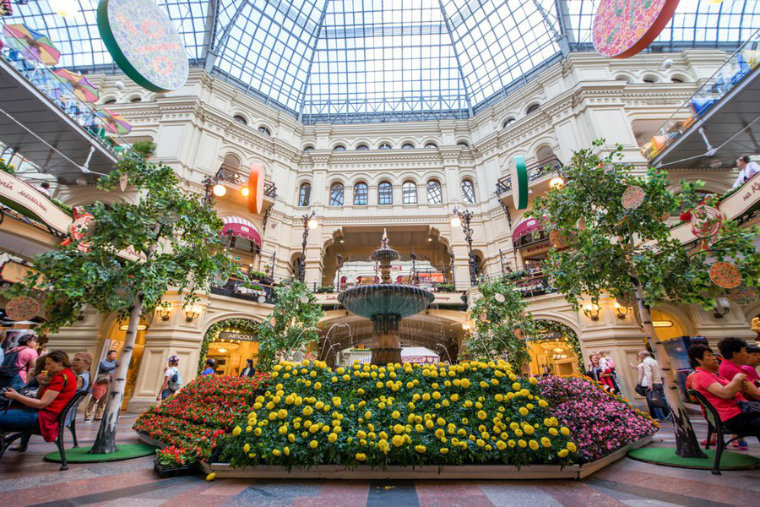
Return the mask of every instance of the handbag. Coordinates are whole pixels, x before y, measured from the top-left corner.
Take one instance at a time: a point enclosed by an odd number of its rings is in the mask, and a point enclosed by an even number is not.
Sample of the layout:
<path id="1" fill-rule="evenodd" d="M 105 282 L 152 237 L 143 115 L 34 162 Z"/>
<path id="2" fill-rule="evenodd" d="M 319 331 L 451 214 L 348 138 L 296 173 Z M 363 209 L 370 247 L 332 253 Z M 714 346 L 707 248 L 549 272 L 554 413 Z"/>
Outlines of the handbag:
<path id="1" fill-rule="evenodd" d="M 743 414 L 748 414 L 755 415 L 760 414 L 760 402 L 754 401 L 748 401 L 738 401 L 739 407 Z"/>
<path id="2" fill-rule="evenodd" d="M 647 397 L 646 396 L 646 390 L 640 383 L 635 386 L 635 392 L 641 396 Z"/>

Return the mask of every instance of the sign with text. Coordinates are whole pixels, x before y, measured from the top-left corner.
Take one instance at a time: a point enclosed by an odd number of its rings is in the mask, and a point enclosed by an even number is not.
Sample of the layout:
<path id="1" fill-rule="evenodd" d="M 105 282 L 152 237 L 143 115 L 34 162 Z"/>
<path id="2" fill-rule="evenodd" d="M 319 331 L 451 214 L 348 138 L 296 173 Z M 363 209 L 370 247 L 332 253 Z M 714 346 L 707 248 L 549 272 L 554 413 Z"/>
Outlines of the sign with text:
<path id="1" fill-rule="evenodd" d="M 117 64 L 131 79 L 144 88 L 156 92 L 172 91 L 182 87 L 187 81 L 189 70 L 188 62 L 183 41 L 176 28 L 164 9 L 157 6 L 153 0 L 101 0 L 97 12 L 97 23 L 102 38 L 109 52 Z"/>
<path id="2" fill-rule="evenodd" d="M 238 332 L 223 331 L 219 333 L 219 339 L 227 340 L 246 341 L 259 341 L 257 336 L 253 334 L 240 333 Z"/>
<path id="3" fill-rule="evenodd" d="M 595 49 L 600 55 L 613 58 L 628 58 L 638 53 L 649 46 L 666 26 L 673 16 L 680 0 L 601 0 L 593 24 L 593 43 Z"/>
<path id="4" fill-rule="evenodd" d="M 4 197 L 18 204 L 31 212 L 49 226 L 61 232 L 68 232 L 68 228 L 72 221 L 72 217 L 54 204 L 49 198 L 29 184 L 4 171 L 0 171 L 0 196 Z"/>

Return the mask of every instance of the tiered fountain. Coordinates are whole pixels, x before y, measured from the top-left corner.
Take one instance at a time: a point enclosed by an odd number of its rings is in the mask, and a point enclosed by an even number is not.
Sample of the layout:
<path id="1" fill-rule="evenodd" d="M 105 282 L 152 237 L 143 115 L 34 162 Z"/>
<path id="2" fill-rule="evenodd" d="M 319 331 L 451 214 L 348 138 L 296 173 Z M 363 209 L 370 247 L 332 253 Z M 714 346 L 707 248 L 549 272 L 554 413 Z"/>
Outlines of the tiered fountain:
<path id="1" fill-rule="evenodd" d="M 372 320 L 376 338 L 372 348 L 372 364 L 401 363 L 400 339 L 398 333 L 400 323 L 403 318 L 422 312 L 434 299 L 434 295 L 429 291 L 411 286 L 391 283 L 391 261 L 399 259 L 399 253 L 389 247 L 387 234 L 384 230 L 381 247 L 373 252 L 370 258 L 380 264 L 381 284 L 352 287 L 339 294 L 338 300 L 347 309 L 355 314 Z"/>

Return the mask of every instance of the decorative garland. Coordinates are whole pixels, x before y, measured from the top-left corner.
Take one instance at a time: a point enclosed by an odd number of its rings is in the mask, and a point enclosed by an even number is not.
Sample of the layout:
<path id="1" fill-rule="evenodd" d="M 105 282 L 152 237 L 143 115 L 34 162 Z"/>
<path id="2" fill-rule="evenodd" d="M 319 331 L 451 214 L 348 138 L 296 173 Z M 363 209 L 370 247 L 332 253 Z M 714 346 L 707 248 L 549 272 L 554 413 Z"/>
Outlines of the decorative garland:
<path id="1" fill-rule="evenodd" d="M 209 327 L 204 336 L 201 347 L 198 368 L 198 375 L 202 372 L 205 367 L 205 363 L 210 343 L 214 341 L 218 338 L 219 333 L 228 328 L 245 334 L 258 334 L 259 323 L 251 319 L 239 318 L 233 318 L 220 321 Z"/>

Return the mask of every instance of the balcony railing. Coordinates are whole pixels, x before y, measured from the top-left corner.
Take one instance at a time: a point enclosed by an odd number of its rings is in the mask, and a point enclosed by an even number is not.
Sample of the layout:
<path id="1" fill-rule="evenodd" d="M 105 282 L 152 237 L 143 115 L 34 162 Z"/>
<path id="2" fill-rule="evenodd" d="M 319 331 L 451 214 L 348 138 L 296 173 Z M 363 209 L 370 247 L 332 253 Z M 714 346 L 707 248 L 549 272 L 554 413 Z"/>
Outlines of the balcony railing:
<path id="1" fill-rule="evenodd" d="M 563 165 L 557 157 L 553 157 L 535 163 L 527 167 L 528 177 L 529 183 L 536 181 L 550 174 L 554 174 L 558 172 L 562 169 Z M 511 175 L 507 175 L 497 180 L 496 191 L 496 195 L 499 196 L 511 192 L 512 186 Z"/>
<path id="2" fill-rule="evenodd" d="M 517 288 L 524 298 L 539 296 L 556 292 L 556 289 L 549 285 L 548 276 L 544 274 L 529 276 L 515 281 Z"/>
<path id="3" fill-rule="evenodd" d="M 253 288 L 253 289 L 245 287 L 234 281 L 229 281 L 224 285 L 212 285 L 209 290 L 212 294 L 230 297 L 265 304 L 274 304 L 275 300 L 274 289 L 271 285 L 256 284 L 261 289 Z"/>
<path id="4" fill-rule="evenodd" d="M 109 132 L 106 127 L 106 121 L 95 110 L 92 104 L 79 99 L 75 94 L 72 85 L 67 81 L 53 72 L 50 68 L 39 63 L 25 59 L 20 52 L 4 46 L 0 51 L 0 56 L 14 69 L 62 111 L 71 118 L 98 143 L 117 156 L 123 149 L 121 145 L 129 144 L 117 135 Z"/>
<path id="5" fill-rule="evenodd" d="M 650 160 L 654 159 L 668 146 L 681 137 L 700 118 L 755 69 L 760 65 L 760 28 L 684 103 L 654 134 L 650 136 L 649 141 L 641 149 L 642 154 Z"/>
<path id="6" fill-rule="evenodd" d="M 266 182 L 264 188 L 264 195 L 267 197 L 271 198 L 272 200 L 276 200 L 277 196 L 277 188 L 274 182 Z"/>

